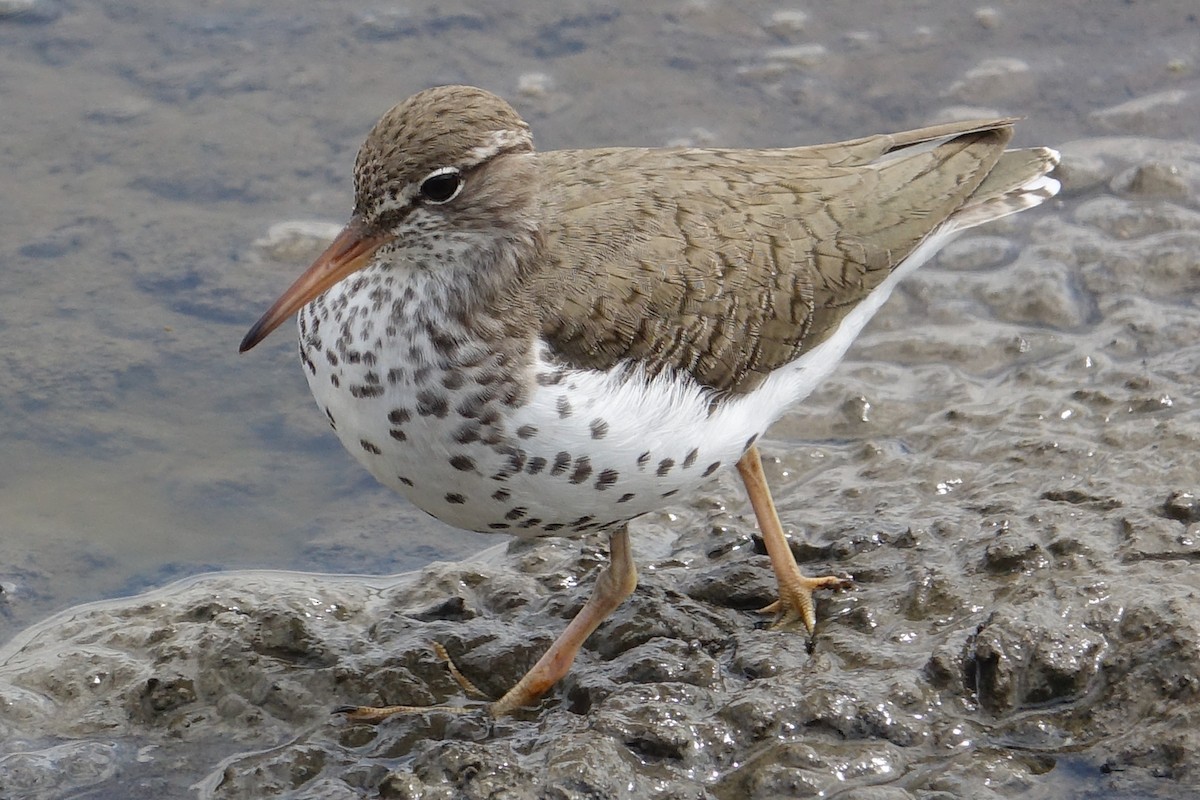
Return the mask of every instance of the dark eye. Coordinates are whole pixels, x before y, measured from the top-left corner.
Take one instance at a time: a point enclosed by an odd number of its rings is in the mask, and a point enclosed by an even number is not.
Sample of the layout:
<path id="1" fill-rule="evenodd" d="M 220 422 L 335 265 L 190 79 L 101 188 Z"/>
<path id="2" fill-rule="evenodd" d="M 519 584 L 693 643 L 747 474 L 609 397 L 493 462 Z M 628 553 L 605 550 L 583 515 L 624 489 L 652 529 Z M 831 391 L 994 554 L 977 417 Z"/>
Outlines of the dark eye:
<path id="1" fill-rule="evenodd" d="M 420 197 L 428 203 L 437 204 L 442 204 L 450 201 L 461 191 L 463 184 L 462 176 L 458 169 L 451 167 L 446 167 L 436 170 L 423 180 L 419 188 Z"/>

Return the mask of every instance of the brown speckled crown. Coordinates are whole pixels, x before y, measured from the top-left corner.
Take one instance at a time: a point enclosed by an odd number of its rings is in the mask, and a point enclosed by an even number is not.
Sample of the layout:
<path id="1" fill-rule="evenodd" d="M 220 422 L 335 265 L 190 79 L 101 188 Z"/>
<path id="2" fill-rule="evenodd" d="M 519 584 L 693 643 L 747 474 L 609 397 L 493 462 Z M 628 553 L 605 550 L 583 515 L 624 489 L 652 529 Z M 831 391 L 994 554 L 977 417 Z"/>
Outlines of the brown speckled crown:
<path id="1" fill-rule="evenodd" d="M 454 166 L 469 169 L 501 153 L 533 152 L 530 127 L 507 102 L 483 90 L 467 86 L 441 86 L 417 93 L 385 113 L 372 130 L 359 150 L 355 166 L 356 210 L 367 215 L 383 197 L 394 197 L 397 190 L 441 167 Z"/>

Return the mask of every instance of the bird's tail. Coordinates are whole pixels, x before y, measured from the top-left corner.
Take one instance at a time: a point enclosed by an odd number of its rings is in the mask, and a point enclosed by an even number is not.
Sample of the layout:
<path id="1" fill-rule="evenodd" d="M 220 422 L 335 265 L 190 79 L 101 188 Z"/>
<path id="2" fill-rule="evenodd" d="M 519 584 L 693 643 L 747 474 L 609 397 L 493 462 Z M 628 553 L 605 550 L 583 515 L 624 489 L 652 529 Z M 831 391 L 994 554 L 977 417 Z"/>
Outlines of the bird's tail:
<path id="1" fill-rule="evenodd" d="M 1060 182 L 1048 175 L 1058 164 L 1061 156 L 1056 150 L 1046 147 L 1006 151 L 966 203 L 947 220 L 945 232 L 959 231 L 1033 207 L 1056 195 L 1060 188 Z"/>

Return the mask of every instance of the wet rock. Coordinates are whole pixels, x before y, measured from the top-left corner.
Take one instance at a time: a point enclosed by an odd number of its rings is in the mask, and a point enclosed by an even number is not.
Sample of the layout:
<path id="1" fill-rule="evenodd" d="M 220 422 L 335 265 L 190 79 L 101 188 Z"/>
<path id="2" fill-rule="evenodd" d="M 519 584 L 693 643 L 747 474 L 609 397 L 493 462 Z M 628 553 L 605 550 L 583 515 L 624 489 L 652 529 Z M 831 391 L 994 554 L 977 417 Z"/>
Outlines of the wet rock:
<path id="1" fill-rule="evenodd" d="M 1070 143 L 1060 147 L 1061 160 L 1055 174 L 1062 186 L 1060 196 L 1081 193 L 1100 186 L 1111 178 L 1110 169 L 1101 155 L 1084 148 L 1083 143 Z"/>
<path id="2" fill-rule="evenodd" d="M 810 67 L 815 65 L 825 58 L 827 54 L 826 48 L 819 44 L 804 44 L 791 46 L 773 48 L 764 53 L 768 61 L 778 64 L 799 67 Z"/>
<path id="3" fill-rule="evenodd" d="M 861 747 L 851 744 L 835 747 L 814 746 L 796 742 L 769 745 L 761 749 L 743 766 L 735 770 L 718 785 L 716 795 L 721 798 L 751 798 L 755 800 L 769 800 L 773 798 L 819 797 L 838 790 L 838 781 L 830 776 L 840 771 L 853 781 L 876 779 L 885 780 L 886 776 L 902 769 L 904 761 L 902 751 L 896 749 L 863 751 Z M 886 800 L 911 797 L 907 792 L 889 787 L 876 794 L 869 790 L 859 797 Z"/>
<path id="4" fill-rule="evenodd" d="M 938 263 L 957 270 L 979 270 L 995 268 L 1011 260 L 1019 252 L 1016 243 L 1004 237 L 982 235 L 953 241 L 941 250 L 937 257 Z"/>
<path id="5" fill-rule="evenodd" d="M 532 98 L 543 98 L 553 89 L 553 80 L 548 74 L 540 72 L 528 72 L 518 76 L 517 87 L 518 94 Z"/>
<path id="6" fill-rule="evenodd" d="M 1145 512 L 1131 511 L 1121 516 L 1120 531 L 1124 540 L 1119 550 L 1122 557 L 1128 559 L 1161 559 L 1174 557 L 1185 558 L 1200 558 L 1200 542 L 1195 537 L 1193 532 L 1169 512 L 1166 517 Z"/>
<path id="7" fill-rule="evenodd" d="M 809 13 L 799 9 L 781 9 L 773 12 L 770 16 L 765 26 L 768 31 L 783 38 L 790 37 L 803 32 L 809 23 Z"/>
<path id="8" fill-rule="evenodd" d="M 1193 101 L 1190 92 L 1184 89 L 1168 89 L 1131 100 L 1093 112 L 1090 116 L 1091 121 L 1103 130 L 1152 136 L 1156 135 L 1175 116 L 1177 107 Z"/>
<path id="9" fill-rule="evenodd" d="M 984 28 L 990 30 L 998 27 L 1001 23 L 1003 18 L 1000 12 L 996 9 L 992 7 L 982 7 L 975 10 L 974 15 L 975 20 Z"/>
<path id="10" fill-rule="evenodd" d="M 1087 691 L 1097 675 L 1106 644 L 1102 637 L 1080 626 L 1062 626 L 1054 620 L 1037 621 L 1005 609 L 993 615 L 975 636 L 967 663 L 968 679 L 976 689 L 981 705 L 990 712 L 999 714 L 1055 703 L 1065 703 L 1077 698 Z"/>
<path id="11" fill-rule="evenodd" d="M 1006 57 L 985 59 L 965 72 L 962 79 L 951 85 L 945 92 L 947 96 L 976 103 L 1001 104 L 1020 101 L 1031 96 L 1036 89 L 1036 77 L 1028 63 L 1019 59 Z"/>
<path id="12" fill-rule="evenodd" d="M 146 721 L 158 714 L 176 709 L 196 701 L 197 697 L 194 683 L 190 678 L 180 675 L 161 677 L 151 677 L 146 680 L 143 690 L 136 696 L 135 708 L 131 710 L 131 717 L 140 717 Z"/>
<path id="13" fill-rule="evenodd" d="M 1177 166 L 1161 162 L 1150 162 L 1133 167 L 1114 178 L 1111 188 L 1119 194 L 1141 197 L 1162 197 L 1180 199 L 1187 198 L 1190 193 L 1188 184 L 1181 169 Z"/>
<path id="14" fill-rule="evenodd" d="M 1063 183 L 1064 191 L 1072 194 L 1096 188 L 1101 184 L 1108 184 L 1110 189 L 1123 194 L 1195 199 L 1200 193 L 1200 145 L 1182 141 L 1161 141 L 1149 138 L 1128 136 L 1089 139 L 1063 143 L 1059 148 L 1063 157 L 1056 175 Z"/>
<path id="15" fill-rule="evenodd" d="M 35 24 L 43 24 L 57 20 L 62 15 L 62 7 L 54 0 L 0 0 L 0 21 L 8 21 Z"/>
<path id="16" fill-rule="evenodd" d="M 14 752 L 0 757 L 0 790 L 8 797 L 68 797 L 110 780 L 114 777 L 124 756 L 116 744 L 96 741 L 82 741 L 51 745 L 34 751 Z"/>
<path id="17" fill-rule="evenodd" d="M 1185 523 L 1192 523 L 1200 521 L 1200 501 L 1194 493 L 1185 491 L 1174 491 L 1169 494 L 1164 502 L 1163 511 L 1167 517 Z"/>
<path id="18" fill-rule="evenodd" d="M 949 620 L 967 604 L 966 588 L 954 575 L 943 571 L 934 566 L 928 566 L 911 576 L 907 589 L 907 594 L 901 607 L 907 619 L 912 620 L 944 619 Z"/>
<path id="19" fill-rule="evenodd" d="M 1200 228 L 1200 212 L 1164 203 L 1131 205 L 1110 197 L 1100 197 L 1081 204 L 1076 213 L 1076 220 L 1101 230 L 1118 239 L 1133 239 L 1168 231 L 1194 231 Z"/>
<path id="20" fill-rule="evenodd" d="M 271 226 L 264 237 L 255 241 L 252 246 L 255 253 L 265 259 L 287 263 L 306 263 L 315 259 L 340 231 L 340 226 L 334 223 L 296 220 L 277 223 Z"/>
<path id="21" fill-rule="evenodd" d="M 115 124 L 126 123 L 136 119 L 143 118 L 153 109 L 153 104 L 149 99 L 138 96 L 126 96 L 109 100 L 102 104 L 92 107 L 88 112 L 87 116 L 89 120 L 100 123 Z"/>
<path id="22" fill-rule="evenodd" d="M 1073 275 L 1064 265 L 1040 259 L 1031 254 L 1025 254 L 1018 262 L 1005 280 L 1005 286 L 991 285 L 985 293 L 986 301 L 997 310 L 999 318 L 1016 322 L 1073 327 L 1080 325 L 1087 317 L 1089 310 L 1073 287 Z M 1020 276 L 1015 285 L 1012 281 L 1013 272 Z"/>
<path id="23" fill-rule="evenodd" d="M 627 755 L 627 746 L 617 738 L 607 738 L 599 742 L 585 735 L 569 735 L 555 742 L 546 760 L 545 769 L 545 784 L 565 800 L 585 800 L 596 797 L 621 797 L 628 794 L 628 787 L 638 784 L 635 764 Z"/>
<path id="24" fill-rule="evenodd" d="M 687 595 L 698 602 L 746 610 L 760 608 L 768 604 L 773 598 L 774 586 L 769 575 L 765 575 L 762 569 L 750 563 L 745 558 L 721 559 L 716 567 L 705 570 L 696 570 L 695 576 L 689 576 L 684 585 Z"/>
<path id="25" fill-rule="evenodd" d="M 420 29 L 420 19 L 408 9 L 401 7 L 382 11 L 370 11 L 359 14 L 356 20 L 361 37 L 368 40 L 377 39 L 384 40 L 393 39 L 416 35 Z"/>
<path id="26" fill-rule="evenodd" d="M 999 573 L 1009 573 L 1035 570 L 1047 566 L 1047 559 L 1039 543 L 1032 537 L 1006 529 L 998 533 L 996 539 L 986 547 L 984 559 L 984 568 Z"/>

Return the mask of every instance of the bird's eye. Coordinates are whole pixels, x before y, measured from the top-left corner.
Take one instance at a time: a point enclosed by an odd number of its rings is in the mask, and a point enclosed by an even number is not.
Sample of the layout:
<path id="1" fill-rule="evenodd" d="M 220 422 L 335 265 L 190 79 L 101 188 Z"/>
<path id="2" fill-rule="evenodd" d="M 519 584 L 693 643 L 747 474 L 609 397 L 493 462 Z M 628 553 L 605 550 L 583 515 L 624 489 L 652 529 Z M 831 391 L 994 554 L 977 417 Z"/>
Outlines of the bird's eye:
<path id="1" fill-rule="evenodd" d="M 436 170 L 424 179 L 420 185 L 419 190 L 420 197 L 425 201 L 432 204 L 443 204 L 448 202 L 459 194 L 464 184 L 460 171 L 453 167 L 445 167 Z"/>

